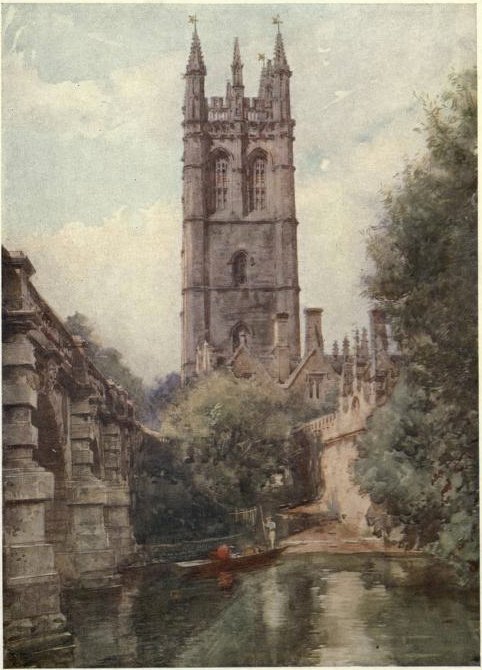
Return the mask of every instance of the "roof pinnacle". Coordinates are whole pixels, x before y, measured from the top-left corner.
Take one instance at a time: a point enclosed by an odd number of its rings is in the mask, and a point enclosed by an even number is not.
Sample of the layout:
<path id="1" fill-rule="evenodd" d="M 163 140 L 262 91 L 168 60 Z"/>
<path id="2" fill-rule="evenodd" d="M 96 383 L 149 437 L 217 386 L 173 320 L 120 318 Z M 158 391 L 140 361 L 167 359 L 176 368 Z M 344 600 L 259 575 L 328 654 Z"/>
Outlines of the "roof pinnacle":
<path id="1" fill-rule="evenodd" d="M 233 61 L 231 66 L 233 78 L 233 86 L 243 86 L 243 82 L 242 73 L 243 65 L 241 59 L 238 36 L 236 37 L 234 42 Z"/>
<path id="2" fill-rule="evenodd" d="M 186 72 L 186 74 L 196 74 L 194 73 L 205 75 L 206 73 L 206 69 L 204 63 L 200 40 L 197 30 L 197 19 L 196 15 L 189 15 L 189 23 L 194 24 L 194 28 L 190 52 Z"/>
<path id="3" fill-rule="evenodd" d="M 274 66 L 279 68 L 284 67 L 288 67 L 288 65 L 285 53 L 284 45 L 282 37 L 281 32 L 279 32 L 279 24 L 278 26 L 278 32 L 276 35 L 275 47 L 274 56 Z"/>

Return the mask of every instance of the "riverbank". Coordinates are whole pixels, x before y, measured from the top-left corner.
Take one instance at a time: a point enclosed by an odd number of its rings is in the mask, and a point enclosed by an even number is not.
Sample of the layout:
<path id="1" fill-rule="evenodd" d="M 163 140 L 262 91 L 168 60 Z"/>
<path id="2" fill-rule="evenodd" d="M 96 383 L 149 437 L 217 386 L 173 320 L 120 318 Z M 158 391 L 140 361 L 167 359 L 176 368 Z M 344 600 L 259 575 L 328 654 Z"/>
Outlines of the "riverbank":
<path id="1" fill-rule="evenodd" d="M 387 546 L 382 539 L 374 536 L 362 537 L 352 528 L 340 522 L 332 521 L 294 534 L 280 541 L 280 546 L 287 547 L 285 554 L 297 554 L 317 552 L 335 554 L 382 554 L 388 556 L 397 556 L 418 557 L 425 556 L 424 552 L 415 550 L 408 551 L 394 545 Z"/>

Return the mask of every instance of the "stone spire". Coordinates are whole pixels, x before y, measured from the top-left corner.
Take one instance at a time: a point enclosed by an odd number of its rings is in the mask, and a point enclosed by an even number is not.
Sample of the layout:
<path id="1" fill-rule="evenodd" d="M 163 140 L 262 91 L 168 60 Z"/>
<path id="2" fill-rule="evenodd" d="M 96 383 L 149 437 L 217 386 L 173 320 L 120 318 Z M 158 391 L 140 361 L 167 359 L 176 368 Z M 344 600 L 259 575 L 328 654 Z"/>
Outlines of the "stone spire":
<path id="1" fill-rule="evenodd" d="M 290 120 L 291 116 L 290 107 L 290 91 L 289 80 L 291 76 L 291 72 L 287 62 L 282 36 L 279 30 L 279 21 L 278 24 L 278 31 L 276 35 L 273 65 L 273 120 L 285 122 Z"/>
<path id="2" fill-rule="evenodd" d="M 199 74 L 205 76 L 207 71 L 205 66 L 199 37 L 197 32 L 197 28 L 195 24 L 187 67 L 186 70 L 186 74 Z"/>
<path id="3" fill-rule="evenodd" d="M 242 64 L 239 46 L 239 41 L 236 36 L 234 44 L 233 61 L 231 66 L 232 72 L 232 81 L 233 87 L 243 87 L 243 78 L 242 74 L 243 64 Z"/>
<path id="4" fill-rule="evenodd" d="M 194 21 L 194 29 L 189 57 L 186 69 L 185 81 L 184 117 L 187 122 L 193 121 L 198 122 L 204 120 L 207 114 L 205 101 L 204 88 L 204 80 L 207 71 L 204 63 L 200 40 L 197 31 L 196 24 Z"/>
<path id="5" fill-rule="evenodd" d="M 285 52 L 284 45 L 281 33 L 279 30 L 279 24 L 278 27 L 278 31 L 276 35 L 275 47 L 274 54 L 274 66 L 275 70 L 278 69 L 287 70 L 289 73 L 289 68 L 286 57 Z"/>

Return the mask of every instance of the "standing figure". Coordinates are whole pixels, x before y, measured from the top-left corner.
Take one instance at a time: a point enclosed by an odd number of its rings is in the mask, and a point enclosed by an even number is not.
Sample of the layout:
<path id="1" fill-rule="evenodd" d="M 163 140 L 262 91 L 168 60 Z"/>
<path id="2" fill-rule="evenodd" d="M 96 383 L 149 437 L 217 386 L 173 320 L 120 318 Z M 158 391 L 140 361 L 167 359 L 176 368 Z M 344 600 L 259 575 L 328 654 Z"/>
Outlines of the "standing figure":
<path id="1" fill-rule="evenodd" d="M 274 549 L 276 542 L 276 524 L 273 520 L 271 516 L 268 516 L 265 523 L 265 527 L 268 532 L 268 538 L 270 546 L 270 549 Z"/>

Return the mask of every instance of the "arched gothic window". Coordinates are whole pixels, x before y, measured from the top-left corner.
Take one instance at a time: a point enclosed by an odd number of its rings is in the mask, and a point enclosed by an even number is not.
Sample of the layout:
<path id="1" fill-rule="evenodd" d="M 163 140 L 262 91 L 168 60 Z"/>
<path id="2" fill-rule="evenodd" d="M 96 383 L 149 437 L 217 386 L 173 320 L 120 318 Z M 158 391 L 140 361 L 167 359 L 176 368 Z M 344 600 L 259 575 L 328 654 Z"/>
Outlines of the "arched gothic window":
<path id="1" fill-rule="evenodd" d="M 228 160 L 226 156 L 222 155 L 218 155 L 214 160 L 212 166 L 212 211 L 222 211 L 227 208 L 228 194 Z"/>
<path id="2" fill-rule="evenodd" d="M 232 267 L 233 281 L 235 286 L 239 286 L 247 283 L 247 264 L 248 258 L 246 252 L 240 251 L 235 254 L 232 261 Z"/>
<path id="3" fill-rule="evenodd" d="M 250 211 L 260 211 L 266 209 L 266 161 L 263 157 L 259 156 L 252 160 L 249 178 L 249 207 Z"/>

